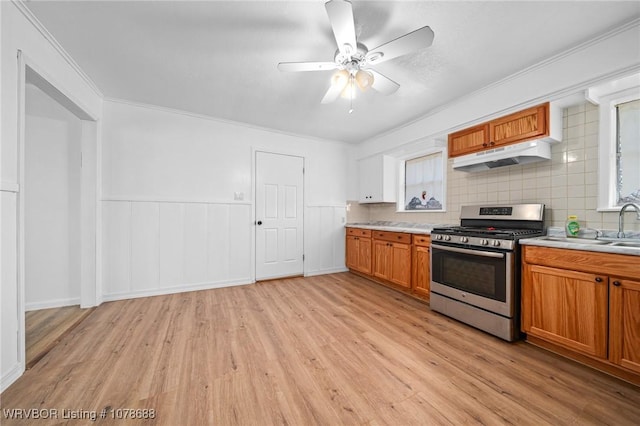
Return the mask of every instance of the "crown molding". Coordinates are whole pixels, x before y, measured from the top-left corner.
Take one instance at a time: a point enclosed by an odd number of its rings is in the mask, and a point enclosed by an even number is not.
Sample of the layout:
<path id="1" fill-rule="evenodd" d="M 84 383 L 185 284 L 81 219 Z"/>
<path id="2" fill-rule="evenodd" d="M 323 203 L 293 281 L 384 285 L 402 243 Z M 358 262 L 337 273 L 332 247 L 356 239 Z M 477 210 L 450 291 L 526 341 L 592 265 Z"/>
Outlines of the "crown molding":
<path id="1" fill-rule="evenodd" d="M 82 69 L 48 30 L 44 26 L 27 6 L 23 0 L 11 0 L 14 5 L 33 26 L 45 39 L 61 56 L 82 79 L 100 98 L 104 98 L 103 94 L 96 84 L 93 81 Z"/>

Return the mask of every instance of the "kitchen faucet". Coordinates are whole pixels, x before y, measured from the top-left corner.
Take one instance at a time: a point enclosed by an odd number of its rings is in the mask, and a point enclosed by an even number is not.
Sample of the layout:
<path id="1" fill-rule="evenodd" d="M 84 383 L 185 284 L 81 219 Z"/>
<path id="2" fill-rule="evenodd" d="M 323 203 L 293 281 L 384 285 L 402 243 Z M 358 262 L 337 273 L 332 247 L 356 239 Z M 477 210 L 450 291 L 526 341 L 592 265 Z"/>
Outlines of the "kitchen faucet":
<path id="1" fill-rule="evenodd" d="M 626 203 L 621 207 L 619 215 L 619 229 L 617 235 L 618 238 L 625 238 L 624 227 L 624 214 L 625 210 L 629 207 L 631 207 L 636 210 L 637 216 L 637 220 L 640 220 L 640 206 L 636 204 L 632 203 Z"/>

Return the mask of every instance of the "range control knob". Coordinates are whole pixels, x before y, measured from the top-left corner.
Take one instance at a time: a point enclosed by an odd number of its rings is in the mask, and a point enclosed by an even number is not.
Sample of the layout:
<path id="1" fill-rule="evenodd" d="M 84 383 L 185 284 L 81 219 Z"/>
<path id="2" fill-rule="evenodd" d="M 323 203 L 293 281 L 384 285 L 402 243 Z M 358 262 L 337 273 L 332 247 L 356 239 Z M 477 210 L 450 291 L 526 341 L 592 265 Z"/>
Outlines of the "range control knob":
<path id="1" fill-rule="evenodd" d="M 446 240 L 444 241 L 449 241 L 451 240 L 451 236 L 447 235 L 446 235 L 444 239 Z"/>
<path id="2" fill-rule="evenodd" d="M 489 240 L 483 239 L 481 241 L 480 239 L 480 244 L 483 245 L 487 245 L 489 244 L 488 241 Z"/>
<path id="3" fill-rule="evenodd" d="M 436 240 L 442 240 L 442 235 L 436 235 Z"/>
<path id="4" fill-rule="evenodd" d="M 463 243 L 467 243 L 469 241 L 468 238 L 469 237 L 463 236 L 460 239 L 460 241 Z"/>
<path id="5" fill-rule="evenodd" d="M 500 246 L 500 241 L 496 240 L 493 240 L 492 243 L 492 245 L 496 247 Z"/>

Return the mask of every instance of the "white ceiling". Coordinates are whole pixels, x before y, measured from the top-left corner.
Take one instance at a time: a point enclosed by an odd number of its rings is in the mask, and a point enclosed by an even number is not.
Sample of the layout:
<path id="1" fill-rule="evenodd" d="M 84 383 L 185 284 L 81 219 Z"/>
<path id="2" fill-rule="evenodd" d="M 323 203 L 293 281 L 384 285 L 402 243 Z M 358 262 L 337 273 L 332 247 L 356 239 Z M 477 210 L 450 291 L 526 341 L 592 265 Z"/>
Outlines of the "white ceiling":
<path id="1" fill-rule="evenodd" d="M 312 137 L 357 143 L 416 119 L 437 108 L 640 16 L 640 1 L 552 1 L 353 1 L 357 39 L 370 49 L 428 24 L 435 33 L 433 46 L 379 65 L 376 69 L 402 85 L 397 92 L 389 96 L 371 91 L 359 95 L 354 102 L 354 113 L 348 114 L 349 100 L 340 99 L 331 105 L 319 103 L 329 86 L 331 71 L 295 73 L 282 73 L 276 69 L 278 62 L 305 61 L 332 61 L 336 45 L 322 0 L 314 1 L 150 1 L 105 2 L 93 1 L 27 1 L 27 6 L 97 85 L 106 97 L 156 105 Z"/>

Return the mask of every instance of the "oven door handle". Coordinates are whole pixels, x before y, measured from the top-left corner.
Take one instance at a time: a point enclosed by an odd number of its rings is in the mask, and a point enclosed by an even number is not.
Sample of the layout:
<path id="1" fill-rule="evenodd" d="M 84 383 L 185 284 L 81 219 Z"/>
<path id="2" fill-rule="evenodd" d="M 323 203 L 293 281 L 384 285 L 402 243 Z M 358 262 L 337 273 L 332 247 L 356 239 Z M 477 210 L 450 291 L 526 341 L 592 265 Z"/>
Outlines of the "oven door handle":
<path id="1" fill-rule="evenodd" d="M 444 251 L 448 251 L 479 256 L 495 258 L 499 258 L 501 259 L 505 257 L 504 253 L 491 252 L 487 251 L 476 250 L 445 246 L 440 245 L 432 244 L 432 248 L 436 248 Z"/>

